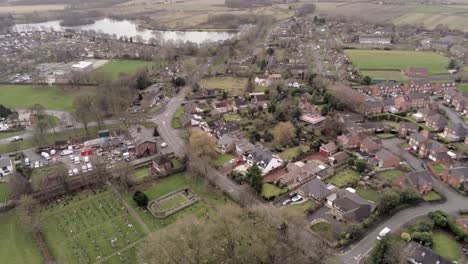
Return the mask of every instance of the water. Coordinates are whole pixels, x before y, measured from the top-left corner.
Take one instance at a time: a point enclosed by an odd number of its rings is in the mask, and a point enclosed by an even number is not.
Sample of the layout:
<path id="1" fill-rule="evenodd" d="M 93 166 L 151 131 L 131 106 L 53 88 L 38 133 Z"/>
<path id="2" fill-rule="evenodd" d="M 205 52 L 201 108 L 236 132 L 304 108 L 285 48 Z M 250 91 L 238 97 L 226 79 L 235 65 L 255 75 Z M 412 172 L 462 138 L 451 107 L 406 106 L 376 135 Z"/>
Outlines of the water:
<path id="1" fill-rule="evenodd" d="M 214 42 L 226 40 L 236 36 L 239 33 L 225 32 L 191 31 L 163 31 L 143 29 L 139 28 L 134 22 L 127 20 L 118 21 L 107 18 L 104 18 L 92 24 L 79 26 L 68 27 L 60 25 L 60 20 L 48 21 L 47 22 L 23 24 L 17 24 L 11 27 L 10 30 L 15 32 L 44 30 L 48 31 L 52 30 L 57 31 L 63 31 L 67 29 L 94 31 L 99 33 L 103 33 L 116 36 L 117 38 L 124 37 L 130 38 L 131 36 L 136 42 L 137 40 L 147 42 L 153 38 L 157 40 L 166 42 L 170 41 L 179 42 L 185 42 L 189 41 L 195 43 L 200 44 L 204 42 Z"/>

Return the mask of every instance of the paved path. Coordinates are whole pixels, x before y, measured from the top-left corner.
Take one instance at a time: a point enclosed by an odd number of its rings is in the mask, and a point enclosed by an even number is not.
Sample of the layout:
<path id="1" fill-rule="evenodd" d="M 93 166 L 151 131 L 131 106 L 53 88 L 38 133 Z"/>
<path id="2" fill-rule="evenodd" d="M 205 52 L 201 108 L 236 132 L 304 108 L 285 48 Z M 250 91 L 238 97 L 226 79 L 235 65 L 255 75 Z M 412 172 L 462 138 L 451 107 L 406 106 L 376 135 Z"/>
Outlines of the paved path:
<path id="1" fill-rule="evenodd" d="M 426 203 L 416 207 L 412 207 L 402 210 L 376 227 L 358 242 L 351 247 L 351 249 L 344 253 L 339 255 L 342 261 L 347 264 L 359 263 L 359 260 L 370 252 L 375 244 L 378 233 L 385 227 L 389 227 L 391 230 L 396 231 L 403 227 L 404 225 L 417 218 L 427 215 L 430 211 L 441 210 L 451 213 L 455 213 L 462 209 L 464 210 L 468 210 L 468 197 L 463 196 L 444 184 L 434 177 L 433 182 L 434 189 L 446 197 L 447 201 L 441 204 L 430 204 Z M 383 146 L 394 154 L 400 156 L 405 159 L 408 164 L 416 171 L 423 170 L 422 161 L 400 147 L 403 140 L 396 138 L 383 140 Z"/>

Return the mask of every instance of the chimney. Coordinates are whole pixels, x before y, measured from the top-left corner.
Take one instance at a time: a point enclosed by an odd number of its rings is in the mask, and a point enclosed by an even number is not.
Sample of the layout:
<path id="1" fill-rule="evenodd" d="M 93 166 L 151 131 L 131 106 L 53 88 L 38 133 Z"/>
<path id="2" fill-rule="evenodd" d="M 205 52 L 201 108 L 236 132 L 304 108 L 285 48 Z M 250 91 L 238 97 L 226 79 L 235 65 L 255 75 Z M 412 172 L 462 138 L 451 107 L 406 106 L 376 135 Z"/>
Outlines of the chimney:
<path id="1" fill-rule="evenodd" d="M 137 127 L 137 133 L 141 133 L 141 127 Z"/>

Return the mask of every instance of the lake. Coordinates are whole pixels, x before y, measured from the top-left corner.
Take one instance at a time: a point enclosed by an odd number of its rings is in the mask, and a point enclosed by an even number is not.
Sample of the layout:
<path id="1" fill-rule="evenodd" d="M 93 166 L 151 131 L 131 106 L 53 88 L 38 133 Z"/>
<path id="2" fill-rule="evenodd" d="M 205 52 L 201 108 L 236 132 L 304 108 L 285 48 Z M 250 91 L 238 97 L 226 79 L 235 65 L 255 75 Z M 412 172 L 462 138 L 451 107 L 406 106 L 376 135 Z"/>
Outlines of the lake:
<path id="1" fill-rule="evenodd" d="M 52 30 L 57 31 L 63 31 L 67 29 L 73 29 L 77 31 L 94 31 L 111 35 L 114 35 L 118 38 L 122 37 L 133 38 L 136 40 L 140 39 L 146 42 L 152 38 L 165 41 L 184 42 L 188 41 L 199 44 L 206 42 L 214 42 L 226 40 L 235 37 L 239 33 L 227 32 L 191 31 L 164 31 L 143 29 L 138 27 L 136 23 L 128 20 L 123 20 L 119 21 L 106 18 L 98 20 L 93 24 L 69 27 L 60 25 L 60 20 L 49 21 L 39 23 L 17 24 L 11 27 L 10 30 L 15 32 L 28 31 L 44 30 L 48 31 Z"/>

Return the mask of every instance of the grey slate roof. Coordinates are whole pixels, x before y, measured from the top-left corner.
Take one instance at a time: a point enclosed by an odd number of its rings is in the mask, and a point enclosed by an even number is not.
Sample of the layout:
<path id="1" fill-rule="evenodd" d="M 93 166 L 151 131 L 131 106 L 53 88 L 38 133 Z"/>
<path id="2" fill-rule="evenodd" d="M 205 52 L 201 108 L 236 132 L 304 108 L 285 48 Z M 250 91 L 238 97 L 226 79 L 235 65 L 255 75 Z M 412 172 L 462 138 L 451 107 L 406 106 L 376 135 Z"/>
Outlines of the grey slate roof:
<path id="1" fill-rule="evenodd" d="M 311 194 L 315 199 L 321 200 L 323 199 L 332 193 L 321 180 L 320 180 L 316 178 L 301 186 L 300 189 L 307 195 Z"/>
<path id="2" fill-rule="evenodd" d="M 431 250 L 431 249 L 424 246 L 418 243 L 414 242 L 410 242 L 406 247 L 405 250 L 407 254 L 410 261 L 414 261 L 411 263 L 432 264 L 451 264 L 452 262 L 440 256 Z"/>

